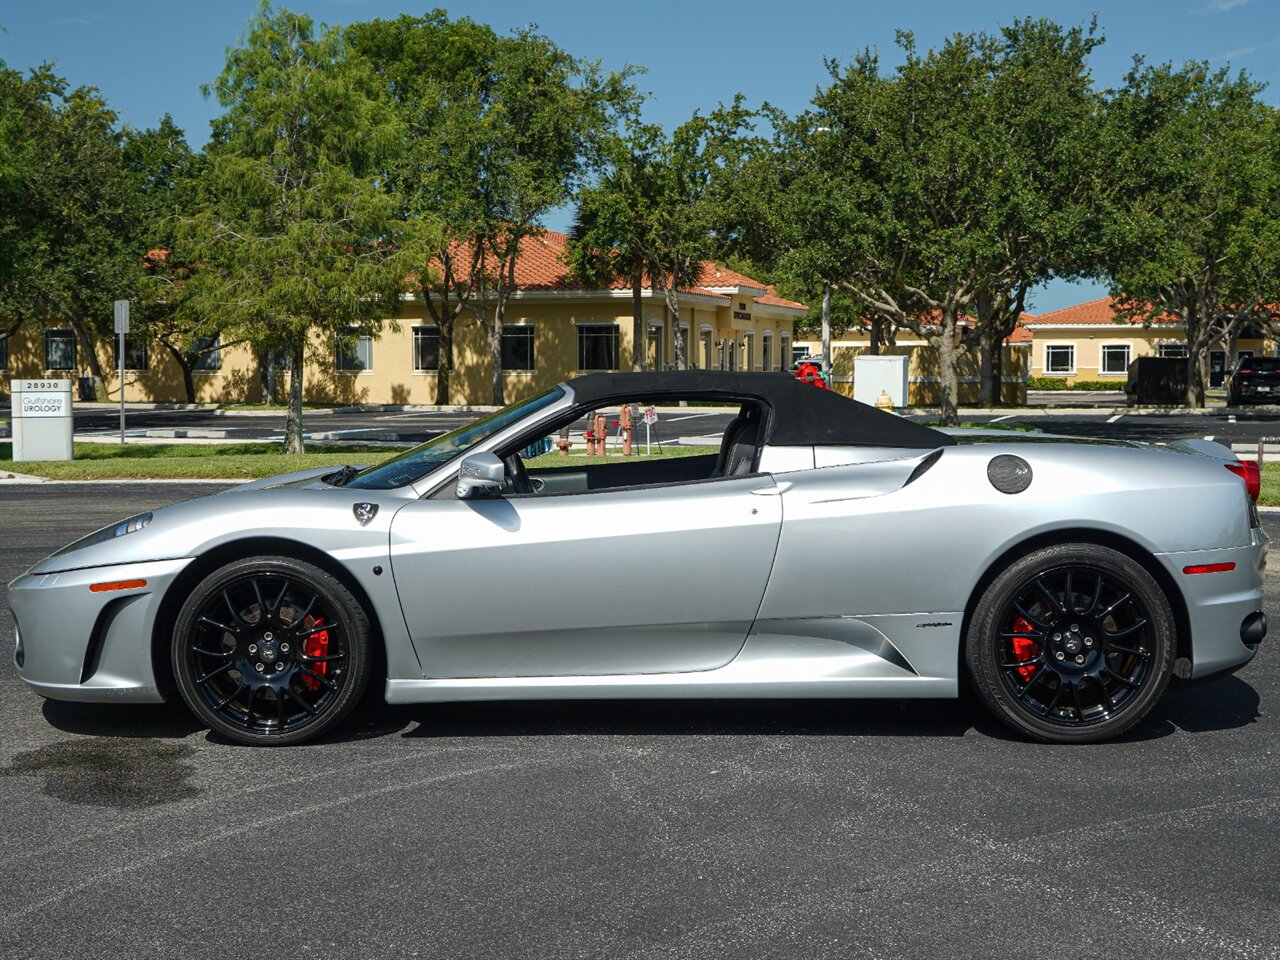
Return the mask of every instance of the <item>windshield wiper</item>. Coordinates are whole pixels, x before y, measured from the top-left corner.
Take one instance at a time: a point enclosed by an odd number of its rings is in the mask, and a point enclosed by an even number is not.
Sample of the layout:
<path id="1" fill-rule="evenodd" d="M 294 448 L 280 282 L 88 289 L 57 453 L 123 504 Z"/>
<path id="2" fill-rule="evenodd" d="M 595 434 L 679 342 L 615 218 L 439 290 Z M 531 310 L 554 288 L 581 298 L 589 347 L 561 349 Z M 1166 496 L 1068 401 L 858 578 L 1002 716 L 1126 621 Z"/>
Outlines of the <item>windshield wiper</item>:
<path id="1" fill-rule="evenodd" d="M 332 486 L 339 487 L 343 487 L 364 468 L 352 465 L 344 465 L 335 472 L 321 477 L 322 481 Z"/>

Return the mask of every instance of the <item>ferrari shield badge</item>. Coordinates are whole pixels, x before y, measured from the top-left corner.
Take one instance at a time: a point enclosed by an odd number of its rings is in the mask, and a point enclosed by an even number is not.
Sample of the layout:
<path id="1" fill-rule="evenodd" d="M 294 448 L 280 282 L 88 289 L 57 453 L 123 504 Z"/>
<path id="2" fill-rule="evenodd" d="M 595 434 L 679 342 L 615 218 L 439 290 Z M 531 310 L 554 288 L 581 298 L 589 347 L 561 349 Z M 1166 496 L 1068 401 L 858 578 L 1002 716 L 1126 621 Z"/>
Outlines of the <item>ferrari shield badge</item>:
<path id="1" fill-rule="evenodd" d="M 367 502 L 360 502 L 353 505 L 353 514 L 361 526 L 367 526 L 375 517 L 379 509 L 379 505 Z"/>

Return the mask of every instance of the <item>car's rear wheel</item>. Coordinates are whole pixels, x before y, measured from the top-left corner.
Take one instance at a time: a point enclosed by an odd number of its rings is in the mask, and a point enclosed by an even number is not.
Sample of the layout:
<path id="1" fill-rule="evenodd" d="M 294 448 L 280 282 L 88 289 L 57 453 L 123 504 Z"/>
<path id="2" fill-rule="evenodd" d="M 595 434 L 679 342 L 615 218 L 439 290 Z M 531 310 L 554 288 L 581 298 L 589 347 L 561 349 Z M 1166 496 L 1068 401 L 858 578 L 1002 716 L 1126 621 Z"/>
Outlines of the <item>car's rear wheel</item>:
<path id="1" fill-rule="evenodd" d="M 172 643 L 173 670 L 182 696 L 194 714 L 216 732 L 238 743 L 254 745 L 288 745 L 317 737 L 341 721 L 360 698 L 367 683 L 370 631 L 368 618 L 357 600 L 336 577 L 311 564 L 288 557 L 255 557 L 231 563 L 207 576 L 185 601 L 177 617 Z"/>
<path id="2" fill-rule="evenodd" d="M 1017 561 L 994 579 L 976 606 L 966 639 L 966 659 L 978 694 L 995 715 L 1014 730 L 1040 740 L 1067 743 L 1095 742 L 1112 738 L 1142 720 L 1167 688 L 1175 650 L 1175 625 L 1169 601 L 1145 567 L 1119 551 L 1092 544 L 1067 544 L 1038 549 Z"/>

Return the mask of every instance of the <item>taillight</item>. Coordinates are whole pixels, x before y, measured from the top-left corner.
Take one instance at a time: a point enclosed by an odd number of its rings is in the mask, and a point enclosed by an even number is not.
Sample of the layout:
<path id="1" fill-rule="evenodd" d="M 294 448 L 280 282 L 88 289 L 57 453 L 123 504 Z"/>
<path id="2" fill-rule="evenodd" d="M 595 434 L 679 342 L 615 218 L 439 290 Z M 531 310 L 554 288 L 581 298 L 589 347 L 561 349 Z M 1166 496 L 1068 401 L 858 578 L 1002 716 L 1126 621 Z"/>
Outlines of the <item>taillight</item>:
<path id="1" fill-rule="evenodd" d="M 1226 469 L 1241 477 L 1252 500 L 1256 501 L 1260 494 L 1261 478 L 1260 469 L 1257 463 L 1253 461 L 1239 461 L 1225 464 Z"/>
<path id="2" fill-rule="evenodd" d="M 1238 374 L 1248 374 L 1252 373 L 1252 368 L 1248 367 L 1242 367 L 1235 372 Z"/>

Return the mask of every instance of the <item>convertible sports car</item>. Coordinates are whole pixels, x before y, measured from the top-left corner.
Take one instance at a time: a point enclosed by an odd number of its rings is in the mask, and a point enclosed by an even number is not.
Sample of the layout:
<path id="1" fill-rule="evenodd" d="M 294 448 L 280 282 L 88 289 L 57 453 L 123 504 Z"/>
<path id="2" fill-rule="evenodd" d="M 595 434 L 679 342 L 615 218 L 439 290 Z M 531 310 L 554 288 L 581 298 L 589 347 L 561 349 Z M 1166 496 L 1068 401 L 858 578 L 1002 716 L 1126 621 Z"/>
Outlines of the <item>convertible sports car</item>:
<path id="1" fill-rule="evenodd" d="M 84 701 L 161 701 L 176 690 L 200 720 L 234 742 L 280 746 L 316 737 L 342 720 L 370 683 L 382 683 L 390 703 L 531 698 L 955 697 L 968 682 L 998 718 L 1028 737 L 1060 742 L 1098 741 L 1130 728 L 1152 708 L 1173 676 L 1189 680 L 1233 670 L 1250 661 L 1266 631 L 1260 580 L 1268 546 L 1255 510 L 1258 470 L 1215 443 L 1187 440 L 1164 447 L 989 432 L 957 438 L 777 374 L 692 372 L 583 376 L 369 468 L 312 469 L 131 517 L 60 550 L 11 583 L 7 597 L 18 625 L 15 661 L 21 679 L 45 697 Z M 737 408 L 716 455 L 608 458 L 590 466 L 526 467 L 520 452 L 595 410 L 683 401 Z"/>

